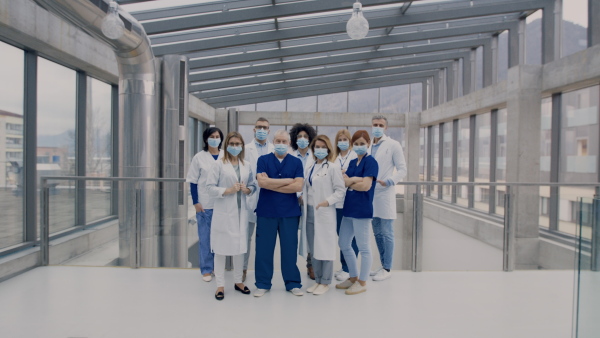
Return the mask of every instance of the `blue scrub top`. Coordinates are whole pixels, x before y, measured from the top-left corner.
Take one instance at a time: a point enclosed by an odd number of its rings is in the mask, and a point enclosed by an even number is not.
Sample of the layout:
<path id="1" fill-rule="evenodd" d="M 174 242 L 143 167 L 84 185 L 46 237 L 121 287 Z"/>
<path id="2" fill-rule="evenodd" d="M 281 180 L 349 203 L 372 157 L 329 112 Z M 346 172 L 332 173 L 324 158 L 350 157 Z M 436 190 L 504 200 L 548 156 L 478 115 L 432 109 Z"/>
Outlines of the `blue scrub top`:
<path id="1" fill-rule="evenodd" d="M 289 217 L 297 217 L 301 215 L 301 211 L 296 193 L 282 193 L 262 188 L 260 191 L 259 198 L 255 214 L 259 217 L 270 217 L 274 218 Z M 282 162 L 272 153 L 258 157 L 257 168 L 257 174 L 265 172 L 269 178 L 303 178 L 303 169 L 302 162 L 297 158 L 287 153 Z"/>
<path id="2" fill-rule="evenodd" d="M 373 218 L 373 202 L 377 176 L 378 172 L 378 165 L 376 160 L 370 155 L 365 155 L 360 163 L 357 166 L 358 159 L 353 159 L 350 163 L 346 172 L 349 177 L 373 177 L 372 187 L 367 191 L 358 191 L 347 189 L 343 207 L 343 216 L 355 218 Z"/>

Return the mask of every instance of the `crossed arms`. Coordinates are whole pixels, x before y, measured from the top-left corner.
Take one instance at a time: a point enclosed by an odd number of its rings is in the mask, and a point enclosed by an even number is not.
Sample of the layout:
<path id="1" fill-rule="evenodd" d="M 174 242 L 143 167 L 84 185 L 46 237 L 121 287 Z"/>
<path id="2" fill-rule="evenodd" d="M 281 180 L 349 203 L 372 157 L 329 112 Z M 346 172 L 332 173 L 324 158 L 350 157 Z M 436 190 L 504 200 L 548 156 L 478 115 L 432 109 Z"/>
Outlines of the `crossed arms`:
<path id="1" fill-rule="evenodd" d="M 357 176 L 355 177 L 350 177 L 345 174 L 343 174 L 343 178 L 344 180 L 345 186 L 351 189 L 358 191 L 366 191 L 370 190 L 373 181 L 373 177 L 361 177 Z"/>
<path id="2" fill-rule="evenodd" d="M 303 178 L 299 177 L 293 178 L 285 178 L 279 179 L 269 178 L 267 174 L 265 172 L 257 174 L 257 178 L 258 184 L 260 188 L 275 191 L 281 193 L 294 193 L 302 191 Z"/>

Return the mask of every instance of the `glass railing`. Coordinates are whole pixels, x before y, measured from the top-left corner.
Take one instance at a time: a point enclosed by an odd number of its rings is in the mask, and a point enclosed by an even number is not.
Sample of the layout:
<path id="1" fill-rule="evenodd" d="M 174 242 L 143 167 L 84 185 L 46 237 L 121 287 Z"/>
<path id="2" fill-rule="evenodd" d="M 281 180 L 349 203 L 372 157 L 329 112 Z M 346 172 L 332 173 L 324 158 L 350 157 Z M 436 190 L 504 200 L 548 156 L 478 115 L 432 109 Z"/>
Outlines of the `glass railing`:
<path id="1" fill-rule="evenodd" d="M 576 261 L 575 282 L 574 337 L 581 338 L 585 338 L 598 337 L 600 332 L 600 195 L 596 194 L 593 198 L 583 197 L 579 199 L 578 218 L 578 252 Z"/>

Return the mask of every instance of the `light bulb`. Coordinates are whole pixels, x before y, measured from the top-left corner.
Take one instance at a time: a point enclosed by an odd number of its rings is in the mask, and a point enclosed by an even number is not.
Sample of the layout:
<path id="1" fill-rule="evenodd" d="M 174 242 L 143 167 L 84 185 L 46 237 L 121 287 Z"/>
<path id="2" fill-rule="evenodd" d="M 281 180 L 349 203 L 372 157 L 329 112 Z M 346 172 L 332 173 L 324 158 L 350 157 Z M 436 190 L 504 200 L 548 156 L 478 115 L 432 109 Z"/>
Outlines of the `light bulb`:
<path id="1" fill-rule="evenodd" d="M 346 30 L 351 39 L 358 40 L 362 39 L 367 36 L 369 29 L 369 23 L 363 15 L 362 8 L 362 4 L 357 1 L 353 6 L 353 11 L 352 16 L 347 23 Z"/>
<path id="2" fill-rule="evenodd" d="M 108 13 L 102 21 L 101 29 L 103 34 L 108 38 L 114 40 L 118 39 L 123 36 L 124 32 L 124 23 L 120 18 L 118 14 L 118 5 L 115 1 L 111 1 Z"/>

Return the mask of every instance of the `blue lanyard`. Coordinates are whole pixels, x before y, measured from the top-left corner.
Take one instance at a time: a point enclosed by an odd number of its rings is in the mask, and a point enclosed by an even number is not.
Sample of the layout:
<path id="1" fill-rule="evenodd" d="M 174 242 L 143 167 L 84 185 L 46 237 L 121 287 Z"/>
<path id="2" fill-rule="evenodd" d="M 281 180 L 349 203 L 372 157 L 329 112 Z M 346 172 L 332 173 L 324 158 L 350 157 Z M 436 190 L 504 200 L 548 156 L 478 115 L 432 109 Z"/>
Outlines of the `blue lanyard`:
<path id="1" fill-rule="evenodd" d="M 308 179 L 309 181 L 310 186 L 312 186 L 312 174 L 316 165 L 316 162 L 312 167 L 311 171 L 310 171 Z"/>

